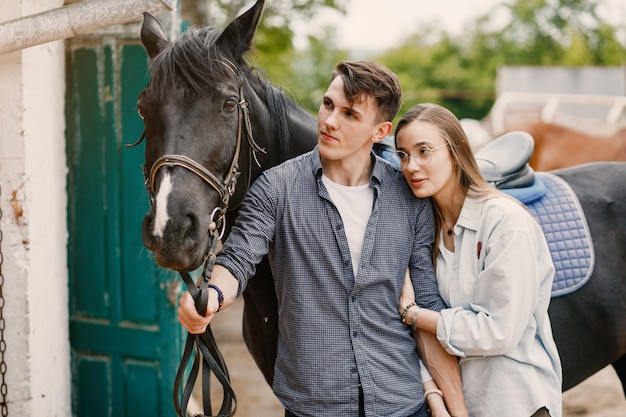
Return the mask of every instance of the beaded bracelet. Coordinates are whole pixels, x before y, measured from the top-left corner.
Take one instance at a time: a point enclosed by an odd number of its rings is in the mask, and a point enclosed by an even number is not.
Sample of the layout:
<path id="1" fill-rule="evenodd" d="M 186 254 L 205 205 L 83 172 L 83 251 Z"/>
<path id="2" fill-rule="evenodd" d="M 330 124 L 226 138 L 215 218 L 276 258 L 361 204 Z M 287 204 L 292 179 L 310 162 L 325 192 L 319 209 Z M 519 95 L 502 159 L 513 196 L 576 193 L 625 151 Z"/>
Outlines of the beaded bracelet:
<path id="1" fill-rule="evenodd" d="M 419 306 L 418 306 L 415 312 L 413 313 L 411 321 L 411 325 L 413 332 L 416 332 L 417 330 L 417 317 L 420 311 L 421 310 Z"/>
<path id="2" fill-rule="evenodd" d="M 418 305 L 414 302 L 413 302 L 409 304 L 403 309 L 403 311 L 401 315 L 402 323 L 406 325 L 407 325 L 406 320 L 405 322 L 406 315 L 409 309 L 414 306 L 416 306 Z"/>
<path id="3" fill-rule="evenodd" d="M 212 288 L 213 289 L 217 292 L 218 296 L 218 308 L 217 312 L 219 312 L 220 311 L 224 301 L 224 297 L 222 292 L 216 285 L 208 283 L 207 286 L 208 288 Z"/>
<path id="4" fill-rule="evenodd" d="M 431 390 L 427 390 L 424 394 L 424 398 L 427 402 L 429 396 L 432 394 L 436 394 L 440 396 L 443 400 L 443 394 L 441 390 L 437 389 L 429 389 Z"/>

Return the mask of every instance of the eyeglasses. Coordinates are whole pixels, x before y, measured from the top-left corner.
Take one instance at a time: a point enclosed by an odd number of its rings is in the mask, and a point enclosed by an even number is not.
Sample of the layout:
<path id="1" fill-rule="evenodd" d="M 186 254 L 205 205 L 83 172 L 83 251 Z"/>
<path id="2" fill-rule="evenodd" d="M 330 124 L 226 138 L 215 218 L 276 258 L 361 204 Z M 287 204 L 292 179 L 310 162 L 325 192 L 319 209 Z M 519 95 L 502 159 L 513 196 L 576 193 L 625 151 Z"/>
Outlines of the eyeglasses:
<path id="1" fill-rule="evenodd" d="M 448 145 L 447 142 L 442 145 L 436 147 L 432 149 L 425 145 L 417 146 L 409 153 L 401 150 L 397 150 L 396 153 L 400 161 L 401 166 L 403 169 L 407 167 L 410 162 L 412 156 L 420 166 L 425 166 L 431 163 L 432 159 L 432 153 L 437 150 Z"/>

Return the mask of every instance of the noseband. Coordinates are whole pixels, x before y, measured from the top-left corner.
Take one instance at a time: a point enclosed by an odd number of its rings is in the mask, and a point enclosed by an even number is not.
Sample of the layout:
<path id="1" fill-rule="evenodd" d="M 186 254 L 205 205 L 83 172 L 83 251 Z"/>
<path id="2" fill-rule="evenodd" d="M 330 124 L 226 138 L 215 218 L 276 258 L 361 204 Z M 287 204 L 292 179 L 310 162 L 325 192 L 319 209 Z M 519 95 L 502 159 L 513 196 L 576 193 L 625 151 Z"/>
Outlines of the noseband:
<path id="1" fill-rule="evenodd" d="M 217 243 L 223 236 L 225 229 L 224 217 L 236 188 L 237 181 L 241 173 L 239 169 L 239 160 L 243 134 L 247 137 L 250 152 L 260 168 L 256 153 L 268 153 L 256 143 L 253 136 L 248 105 L 243 95 L 243 82 L 236 67 L 230 61 L 220 61 L 240 80 L 238 108 L 238 122 L 236 146 L 231 165 L 223 180 L 199 163 L 185 155 L 176 154 L 160 156 L 153 164 L 148 172 L 144 166 L 145 185 L 152 205 L 155 194 L 154 184 L 156 175 L 160 168 L 177 166 L 187 169 L 202 179 L 220 195 L 220 206 L 215 208 L 211 214 L 211 221 L 208 227 L 209 240 L 201 279 L 197 285 L 186 271 L 178 271 L 193 299 L 199 314 L 205 316 L 208 298 L 208 283 L 216 258 Z M 211 412 L 210 386 L 211 372 L 213 372 L 223 388 L 223 400 L 218 416 L 233 416 L 236 410 L 236 398 L 230 382 L 227 367 L 215 341 L 209 324 L 203 335 L 193 335 L 189 333 L 174 384 L 174 407 L 179 417 L 184 417 L 202 362 L 202 397 L 205 416 L 209 416 Z M 192 356 L 195 352 L 194 362 L 183 390 L 182 381 Z M 250 183 L 252 158 L 249 159 L 247 187 Z M 145 137 L 145 133 L 137 143 Z M 182 405 L 180 400 L 182 394 Z"/>

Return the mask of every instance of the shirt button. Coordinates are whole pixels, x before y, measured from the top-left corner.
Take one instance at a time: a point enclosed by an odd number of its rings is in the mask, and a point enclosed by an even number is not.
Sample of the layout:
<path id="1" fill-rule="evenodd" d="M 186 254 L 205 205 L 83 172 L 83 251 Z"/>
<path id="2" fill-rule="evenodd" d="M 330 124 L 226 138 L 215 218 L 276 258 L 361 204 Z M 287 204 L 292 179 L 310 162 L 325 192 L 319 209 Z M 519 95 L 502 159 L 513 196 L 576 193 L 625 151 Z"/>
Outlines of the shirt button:
<path id="1" fill-rule="evenodd" d="M 355 302 L 356 300 L 356 296 L 352 296 L 351 298 L 352 302 Z"/>
<path id="2" fill-rule="evenodd" d="M 359 332 L 355 331 L 353 333 L 353 337 L 357 337 L 358 333 Z"/>
<path id="3" fill-rule="evenodd" d="M 356 373 L 357 372 L 357 368 L 356 367 L 352 367 L 351 370 L 352 373 Z"/>

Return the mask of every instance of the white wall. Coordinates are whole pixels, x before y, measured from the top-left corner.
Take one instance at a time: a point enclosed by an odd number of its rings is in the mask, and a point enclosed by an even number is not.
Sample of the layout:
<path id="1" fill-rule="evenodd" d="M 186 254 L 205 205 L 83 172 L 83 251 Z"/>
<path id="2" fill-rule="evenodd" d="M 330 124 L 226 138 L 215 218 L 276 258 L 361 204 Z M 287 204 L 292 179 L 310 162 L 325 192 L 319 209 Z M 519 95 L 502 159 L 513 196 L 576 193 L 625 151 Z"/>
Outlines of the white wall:
<path id="1" fill-rule="evenodd" d="M 4 280 L 3 284 L 6 351 L 6 383 L 8 387 L 8 410 L 10 416 L 52 416 L 65 417 L 71 415 L 71 384 L 68 321 L 68 274 L 67 270 L 66 177 L 64 96 L 65 92 L 64 59 L 64 42 L 58 41 L 0 56 L 0 197 L 3 265 L 1 270 Z M 0 22 L 63 6 L 63 0 L 12 0 L 0 2 Z"/>

